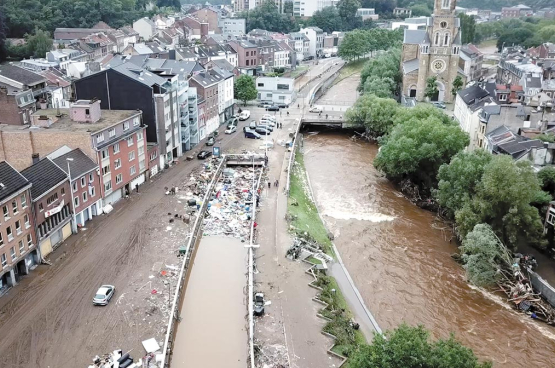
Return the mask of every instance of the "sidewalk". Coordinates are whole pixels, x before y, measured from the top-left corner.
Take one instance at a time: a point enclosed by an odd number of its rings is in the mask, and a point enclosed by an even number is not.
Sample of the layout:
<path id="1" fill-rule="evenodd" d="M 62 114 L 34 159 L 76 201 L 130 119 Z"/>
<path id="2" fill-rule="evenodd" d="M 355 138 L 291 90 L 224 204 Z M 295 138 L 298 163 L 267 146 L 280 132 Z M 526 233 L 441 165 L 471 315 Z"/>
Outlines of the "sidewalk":
<path id="1" fill-rule="evenodd" d="M 271 305 L 267 306 L 264 321 L 256 319 L 255 336 L 263 347 L 262 353 L 273 356 L 266 360 L 273 366 L 280 364 L 291 367 L 313 368 L 337 367 L 341 361 L 330 356 L 325 352 L 334 342 L 320 332 L 325 322 L 315 315 L 322 306 L 311 300 L 318 293 L 307 285 L 312 278 L 304 272 L 309 267 L 303 263 L 290 261 L 285 258 L 286 251 L 292 243 L 285 217 L 287 209 L 287 197 L 282 190 L 286 179 L 286 172 L 288 153 L 284 147 L 276 146 L 269 154 L 269 179 L 272 183 L 279 177 L 280 188 L 272 187 L 268 189 L 267 184 L 262 194 L 261 209 L 258 215 L 259 229 L 258 242 L 260 246 L 256 252 L 256 265 L 259 272 L 255 277 L 255 290 L 264 292 L 267 300 L 271 301 Z M 296 119 L 284 119 L 284 128 L 276 139 L 284 139 L 292 128 L 296 127 Z"/>

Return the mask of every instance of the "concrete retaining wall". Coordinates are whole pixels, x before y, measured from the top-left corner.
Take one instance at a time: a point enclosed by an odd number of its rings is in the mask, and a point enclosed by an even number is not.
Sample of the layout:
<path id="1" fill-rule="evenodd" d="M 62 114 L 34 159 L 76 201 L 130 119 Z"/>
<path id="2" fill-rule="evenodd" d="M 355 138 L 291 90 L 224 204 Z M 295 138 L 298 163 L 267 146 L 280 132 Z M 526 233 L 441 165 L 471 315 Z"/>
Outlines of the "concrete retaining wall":
<path id="1" fill-rule="evenodd" d="M 547 281 L 542 278 L 536 273 L 532 271 L 529 271 L 530 279 L 533 286 L 536 291 L 541 293 L 542 297 L 552 306 L 555 307 L 555 289 Z"/>

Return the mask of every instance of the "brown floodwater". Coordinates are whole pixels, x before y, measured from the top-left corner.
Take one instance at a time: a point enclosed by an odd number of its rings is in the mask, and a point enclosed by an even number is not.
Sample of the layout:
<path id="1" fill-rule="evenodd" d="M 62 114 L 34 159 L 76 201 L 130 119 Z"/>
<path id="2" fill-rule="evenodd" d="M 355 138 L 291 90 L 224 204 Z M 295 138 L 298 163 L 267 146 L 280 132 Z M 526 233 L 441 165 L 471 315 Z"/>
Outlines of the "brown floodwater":
<path id="1" fill-rule="evenodd" d="M 305 135 L 304 148 L 306 166 L 318 206 L 328 226 L 335 236 L 335 242 L 348 269 L 366 304 L 383 330 L 394 328 L 403 322 L 413 325 L 422 324 L 432 331 L 434 337 L 447 337 L 452 331 L 458 340 L 475 351 L 479 357 L 493 361 L 495 367 L 555 367 L 555 328 L 535 322 L 523 315 L 515 312 L 498 296 L 470 286 L 465 280 L 464 270 L 449 256 L 457 251 L 456 244 L 449 242 L 450 234 L 444 224 L 436 220 L 433 213 L 420 209 L 407 200 L 384 178 L 373 167 L 372 162 L 377 153 L 377 146 L 369 143 L 349 141 L 349 134 L 320 132 L 316 135 Z"/>
<path id="2" fill-rule="evenodd" d="M 181 320 L 177 329 L 171 364 L 172 368 L 224 367 L 229 368 L 243 368 L 247 367 L 248 336 L 246 330 L 246 297 L 244 291 L 246 283 L 247 251 L 240 239 L 221 236 L 204 236 L 199 244 L 181 307 Z"/>

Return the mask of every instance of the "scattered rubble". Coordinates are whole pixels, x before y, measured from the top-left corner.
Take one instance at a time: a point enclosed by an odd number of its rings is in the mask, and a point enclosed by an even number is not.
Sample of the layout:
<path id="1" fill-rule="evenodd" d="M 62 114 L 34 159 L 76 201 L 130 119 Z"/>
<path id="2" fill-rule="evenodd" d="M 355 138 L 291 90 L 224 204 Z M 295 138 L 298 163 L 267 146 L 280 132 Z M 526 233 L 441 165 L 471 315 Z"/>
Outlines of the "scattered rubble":
<path id="1" fill-rule="evenodd" d="M 129 352 L 124 354 L 121 349 L 112 351 L 112 353 L 106 354 L 101 357 L 97 355 L 93 359 L 93 364 L 87 368 L 158 368 L 158 359 L 157 358 L 160 354 L 149 353 L 144 357 L 135 362 Z"/>

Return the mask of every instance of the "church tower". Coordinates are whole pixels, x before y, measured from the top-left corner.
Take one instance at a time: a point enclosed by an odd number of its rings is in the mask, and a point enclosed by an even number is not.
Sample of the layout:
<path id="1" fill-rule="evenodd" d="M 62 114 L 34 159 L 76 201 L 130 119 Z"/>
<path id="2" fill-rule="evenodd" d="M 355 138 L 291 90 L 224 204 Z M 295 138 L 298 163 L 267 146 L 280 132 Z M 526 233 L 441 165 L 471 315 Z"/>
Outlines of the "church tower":
<path id="1" fill-rule="evenodd" d="M 438 94 L 430 99 L 434 101 L 452 102 L 454 98 L 451 92 L 453 83 L 458 74 L 459 54 L 461 46 L 460 20 L 455 14 L 456 0 L 434 0 L 434 11 L 432 17 L 427 18 L 425 29 L 411 30 L 405 30 L 401 62 L 402 63 L 403 81 L 402 92 L 405 96 L 414 97 L 419 101 L 423 101 L 427 98 L 424 96 L 427 79 L 435 76 L 437 80 Z"/>

